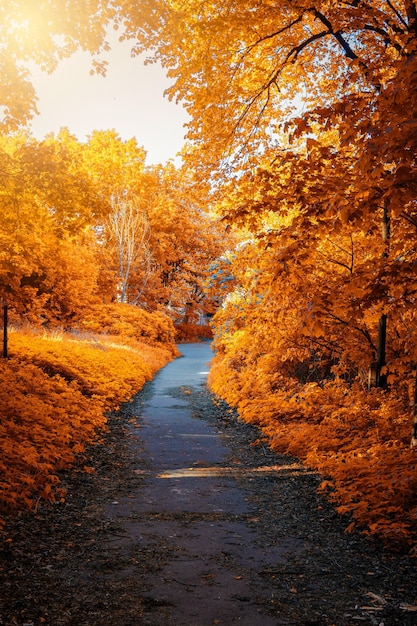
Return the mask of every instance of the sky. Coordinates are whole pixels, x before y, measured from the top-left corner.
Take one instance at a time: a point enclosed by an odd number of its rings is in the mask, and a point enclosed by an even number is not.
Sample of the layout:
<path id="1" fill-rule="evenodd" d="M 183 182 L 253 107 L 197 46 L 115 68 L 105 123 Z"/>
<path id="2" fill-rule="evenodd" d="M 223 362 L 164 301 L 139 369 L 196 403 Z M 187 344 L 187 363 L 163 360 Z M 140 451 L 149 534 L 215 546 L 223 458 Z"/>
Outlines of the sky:
<path id="1" fill-rule="evenodd" d="M 109 63 L 106 77 L 90 76 L 91 55 L 81 51 L 61 62 L 54 74 L 48 75 L 32 65 L 31 70 L 34 85 L 39 99 L 37 105 L 40 115 L 34 118 L 30 128 L 36 138 L 41 139 L 49 132 L 58 132 L 60 128 L 67 127 L 81 142 L 94 130 L 115 130 L 124 141 L 135 137 L 139 146 L 143 146 L 147 152 L 146 165 L 165 163 L 170 159 L 174 159 L 183 145 L 186 130 L 183 126 L 188 118 L 185 109 L 164 97 L 163 92 L 170 84 L 159 64 L 144 65 L 144 57 L 130 57 L 131 42 L 119 42 L 115 36 L 111 42 L 112 50 L 104 57 Z"/>

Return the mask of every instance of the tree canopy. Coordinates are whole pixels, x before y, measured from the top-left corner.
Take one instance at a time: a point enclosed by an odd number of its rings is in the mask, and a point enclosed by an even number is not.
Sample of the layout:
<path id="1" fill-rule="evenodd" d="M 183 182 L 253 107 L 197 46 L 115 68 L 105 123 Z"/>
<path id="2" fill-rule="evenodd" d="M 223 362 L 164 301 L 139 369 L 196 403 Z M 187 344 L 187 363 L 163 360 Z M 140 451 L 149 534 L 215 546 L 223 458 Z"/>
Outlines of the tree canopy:
<path id="1" fill-rule="evenodd" d="M 205 298 L 203 290 L 206 268 L 225 248 L 223 229 L 208 213 L 204 195 L 196 194 L 186 174 L 171 165 L 145 168 L 145 151 L 134 140 L 122 141 L 114 131 L 94 131 L 86 142 L 80 142 L 64 128 L 57 136 L 51 135 L 41 142 L 24 133 L 0 136 L 0 157 L 3 164 L 1 187 L 3 217 L 0 227 L 2 246 L 0 261 L 0 278 L 1 294 L 15 312 L 36 323 L 60 324 L 66 326 L 73 324 L 94 304 L 118 300 L 167 313 L 176 321 L 188 316 L 197 308 L 203 311 L 212 306 Z"/>
<path id="2" fill-rule="evenodd" d="M 266 149 L 281 145 L 281 130 L 286 120 L 301 107 L 305 110 L 327 107 L 327 117 L 347 123 L 352 112 L 356 110 L 355 117 L 361 118 L 360 108 L 375 101 L 404 62 L 413 58 L 415 47 L 417 16 L 415 3 L 411 1 L 393 3 L 380 0 L 365 2 L 294 1 L 262 2 L 254 0 L 201 3 L 196 1 L 181 3 L 174 1 L 145 0 L 134 14 L 124 7 L 126 36 L 138 39 L 136 46 L 139 51 L 153 50 L 153 59 L 162 62 L 173 82 L 169 95 L 183 101 L 191 116 L 189 138 L 206 156 L 204 163 L 210 170 L 232 164 L 251 166 Z M 343 107 L 330 108 L 343 102 Z"/>

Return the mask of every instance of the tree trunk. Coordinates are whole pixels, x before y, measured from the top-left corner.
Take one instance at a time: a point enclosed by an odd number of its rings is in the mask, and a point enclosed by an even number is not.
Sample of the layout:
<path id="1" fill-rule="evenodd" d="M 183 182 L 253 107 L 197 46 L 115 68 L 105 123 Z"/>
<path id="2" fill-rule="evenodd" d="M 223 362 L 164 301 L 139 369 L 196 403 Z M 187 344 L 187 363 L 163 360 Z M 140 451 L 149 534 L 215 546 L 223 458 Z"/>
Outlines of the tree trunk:
<path id="1" fill-rule="evenodd" d="M 134 196 L 130 198 L 123 196 L 113 196 L 111 200 L 113 211 L 109 216 L 108 226 L 111 238 L 114 242 L 115 250 L 118 258 L 119 288 L 119 301 L 123 303 L 128 302 L 130 274 L 133 268 L 142 265 L 145 270 L 145 281 L 148 277 L 150 256 L 149 244 L 150 236 L 150 227 L 146 213 L 141 209 L 140 200 Z"/>
<path id="2" fill-rule="evenodd" d="M 7 359 L 8 357 L 8 305 L 4 303 L 3 308 L 3 358 Z"/>
<path id="3" fill-rule="evenodd" d="M 387 326 L 387 314 L 382 314 L 379 321 L 378 334 L 378 345 L 376 369 L 376 387 L 386 388 L 387 384 L 387 378 L 386 374 L 381 374 L 381 370 L 386 364 L 386 348 Z M 384 204 L 382 222 L 382 238 L 385 244 L 386 248 L 383 253 L 383 257 L 388 257 L 388 250 L 390 235 L 390 221 L 388 211 L 388 204 L 386 200 Z"/>
<path id="4" fill-rule="evenodd" d="M 414 388 L 413 411 L 412 433 L 411 436 L 411 447 L 417 447 L 417 369 L 416 367 L 415 378 Z"/>
<path id="5" fill-rule="evenodd" d="M 381 374 L 381 370 L 386 364 L 386 345 L 387 323 L 387 317 L 384 313 L 379 319 L 378 336 L 378 347 L 376 369 L 376 382 L 375 380 L 376 387 L 382 388 L 386 388 L 387 384 L 387 378 L 386 374 Z"/>

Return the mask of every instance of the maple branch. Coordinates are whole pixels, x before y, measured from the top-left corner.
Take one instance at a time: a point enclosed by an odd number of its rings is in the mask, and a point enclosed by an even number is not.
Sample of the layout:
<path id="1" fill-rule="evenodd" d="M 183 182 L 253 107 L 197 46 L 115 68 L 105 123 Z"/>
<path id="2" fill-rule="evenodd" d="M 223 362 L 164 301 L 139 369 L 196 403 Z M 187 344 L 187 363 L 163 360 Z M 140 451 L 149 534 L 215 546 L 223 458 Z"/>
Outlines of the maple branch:
<path id="1" fill-rule="evenodd" d="M 399 43 L 393 42 L 389 35 L 387 31 L 382 28 L 368 24 L 364 25 L 364 29 L 381 35 L 386 46 L 393 46 L 398 52 L 402 52 L 403 49 Z M 401 30 L 393 27 L 393 30 L 397 32 L 401 32 Z"/>
<path id="2" fill-rule="evenodd" d="M 350 233 L 351 249 L 351 262 L 352 274 L 353 272 L 353 271 L 355 259 L 354 244 L 353 237 L 352 233 Z"/>
<path id="3" fill-rule="evenodd" d="M 272 85 L 276 83 L 276 79 L 279 73 L 279 70 L 272 73 L 270 78 L 248 102 L 239 116 L 233 128 L 232 135 L 236 132 L 240 124 L 245 118 L 257 100 L 266 93 L 266 99 L 258 113 L 252 129 L 248 134 L 247 138 L 242 145 L 240 152 L 241 154 L 247 146 L 250 138 L 255 131 L 269 103 L 271 97 L 270 92 Z"/>
<path id="4" fill-rule="evenodd" d="M 403 211 L 400 215 L 400 217 L 401 217 L 417 228 L 417 219 L 413 218 Z"/>
<path id="5" fill-rule="evenodd" d="M 375 346 L 367 329 L 364 329 L 360 327 L 353 325 L 352 325 L 347 321 L 337 316 L 329 311 L 327 311 L 327 315 L 331 318 L 346 326 L 347 326 L 357 331 L 364 336 L 367 340 L 372 349 L 376 352 L 377 351 L 377 347 Z"/>
<path id="6" fill-rule="evenodd" d="M 346 269 L 352 274 L 352 267 L 342 262 L 335 259 L 330 258 L 320 251 L 316 251 L 330 263 L 332 263 Z"/>
<path id="7" fill-rule="evenodd" d="M 331 244 L 343 252 L 351 258 L 351 263 L 349 267 L 349 271 L 353 274 L 354 260 L 354 245 L 352 233 L 350 233 L 350 237 L 351 247 L 350 251 L 345 249 L 344 247 L 329 239 L 328 240 Z M 346 267 L 348 267 L 347 264 Z"/>
<path id="8" fill-rule="evenodd" d="M 281 34 L 292 28 L 293 26 L 302 21 L 304 16 L 303 12 L 300 16 L 279 30 L 259 38 L 259 39 L 249 46 L 245 48 L 242 54 L 242 58 L 252 51 L 256 46 L 270 39 L 272 39 Z"/>
<path id="9" fill-rule="evenodd" d="M 309 343 L 317 344 L 321 347 L 341 353 L 343 353 L 343 349 L 340 345 L 330 341 L 322 340 L 318 340 L 317 338 L 311 337 L 309 339 Z"/>
<path id="10" fill-rule="evenodd" d="M 314 8 L 313 7 L 312 11 L 316 18 L 321 21 L 328 30 L 327 34 L 333 35 L 344 50 L 347 57 L 353 60 L 358 59 L 358 57 L 344 37 L 342 35 L 342 30 L 334 31 L 333 27 L 331 23 L 321 12 Z"/>
<path id="11" fill-rule="evenodd" d="M 313 35 L 294 48 L 290 50 L 285 59 L 285 62 L 289 61 L 292 56 L 293 58 L 292 62 L 294 62 L 302 50 L 315 41 L 324 37 L 330 34 L 328 31 L 321 31 Z"/>
<path id="12" fill-rule="evenodd" d="M 315 8 L 310 8 L 300 13 L 298 17 L 287 24 L 278 30 L 261 37 L 242 50 L 240 56 L 241 62 L 258 46 L 264 42 L 274 38 L 289 30 L 294 26 L 302 21 L 306 13 L 311 13 L 324 25 L 326 29 L 312 35 L 290 50 L 283 59 L 279 67 L 272 72 L 269 78 L 250 99 L 239 116 L 232 132 L 234 134 L 253 106 L 256 102 L 263 94 L 267 93 L 265 102 L 260 109 L 253 127 L 253 133 L 257 126 L 270 100 L 270 89 L 274 84 L 278 87 L 277 80 L 279 76 L 288 62 L 294 63 L 302 51 L 313 43 L 330 35 L 335 38 L 342 48 L 347 58 L 354 60 L 360 59 L 344 36 L 342 30 L 334 30 L 332 23 L 325 15 Z M 368 25 L 364 29 L 372 30 L 382 36 L 387 45 L 391 43 L 388 33 L 383 29 L 376 26 Z M 365 74 L 367 74 L 367 69 L 363 61 L 359 61 L 364 67 Z M 379 91 L 380 85 L 375 85 L 376 89 Z M 351 5 L 356 6 L 360 2 Z M 246 140 L 245 146 L 249 143 Z"/>
<path id="13" fill-rule="evenodd" d="M 386 0 L 386 2 L 389 7 L 395 14 L 398 19 L 403 25 L 406 28 L 408 28 L 407 22 L 404 19 L 399 11 L 394 6 L 390 0 Z"/>
<path id="14" fill-rule="evenodd" d="M 408 30 L 408 26 L 406 22 L 399 11 L 394 6 L 390 0 L 386 0 L 387 5 L 393 12 L 397 18 L 400 23 Z M 363 0 L 355 0 L 352 2 L 344 2 L 342 3 L 350 7 L 357 8 L 361 4 L 368 8 L 373 8 L 368 4 L 363 2 Z M 391 23 L 391 27 L 394 31 L 398 33 L 403 31 L 397 26 Z M 365 29 L 374 29 L 368 25 L 369 26 L 365 26 Z M 384 34 L 381 31 L 380 34 Z M 378 30 L 375 32 L 379 32 Z"/>
<path id="15" fill-rule="evenodd" d="M 406 0 L 404 4 L 406 9 L 408 22 L 407 26 L 409 31 L 413 31 L 415 35 L 417 31 L 417 8 L 415 2 L 412 0 Z"/>

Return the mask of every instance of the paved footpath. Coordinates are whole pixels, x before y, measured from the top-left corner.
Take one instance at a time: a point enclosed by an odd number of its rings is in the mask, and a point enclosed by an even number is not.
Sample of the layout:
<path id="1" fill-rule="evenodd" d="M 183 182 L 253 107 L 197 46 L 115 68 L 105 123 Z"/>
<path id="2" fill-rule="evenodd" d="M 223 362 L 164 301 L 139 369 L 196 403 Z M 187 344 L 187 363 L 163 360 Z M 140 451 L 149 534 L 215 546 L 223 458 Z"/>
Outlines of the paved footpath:
<path id="1" fill-rule="evenodd" d="M 214 624 L 252 626 L 268 626 L 278 624 L 277 620 L 261 613 L 257 607 L 254 583 L 241 575 L 242 570 L 254 564 L 259 568 L 275 562 L 274 550 L 256 548 L 256 531 L 246 524 L 246 520 L 253 512 L 242 491 L 237 485 L 227 461 L 229 449 L 215 428 L 203 421 L 194 419 L 187 402 L 171 395 L 179 386 L 200 386 L 205 384 L 211 352 L 209 343 L 180 346 L 185 358 L 173 362 L 160 371 L 150 386 L 150 396 L 140 410 L 141 424 L 137 432 L 150 465 L 144 490 L 134 499 L 130 498 L 110 505 L 106 512 L 114 518 L 125 518 L 124 527 L 126 535 L 141 548 L 148 550 L 153 545 L 165 544 L 169 560 L 161 570 L 150 574 L 147 580 L 151 588 L 146 595 L 149 600 L 149 615 L 144 617 L 144 624 L 184 626 L 210 626 Z"/>

